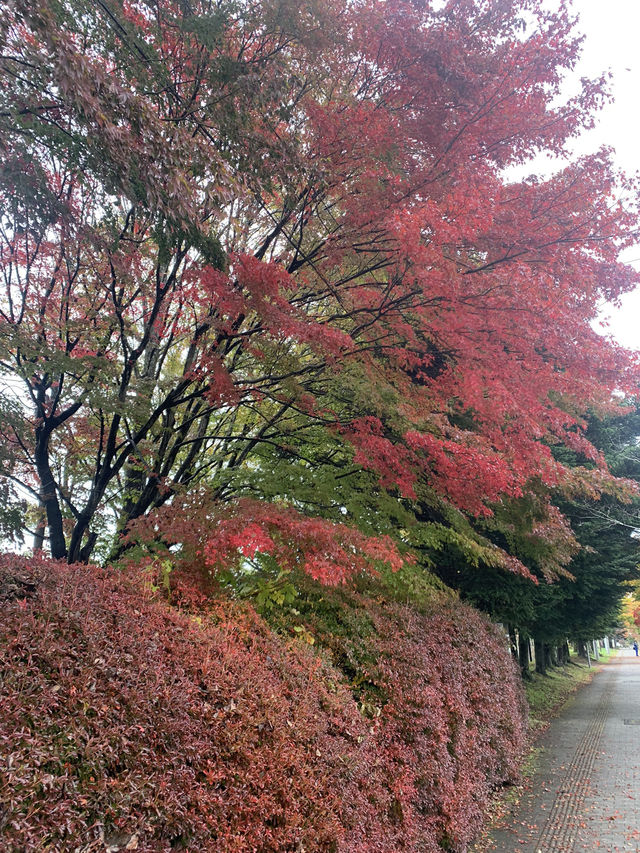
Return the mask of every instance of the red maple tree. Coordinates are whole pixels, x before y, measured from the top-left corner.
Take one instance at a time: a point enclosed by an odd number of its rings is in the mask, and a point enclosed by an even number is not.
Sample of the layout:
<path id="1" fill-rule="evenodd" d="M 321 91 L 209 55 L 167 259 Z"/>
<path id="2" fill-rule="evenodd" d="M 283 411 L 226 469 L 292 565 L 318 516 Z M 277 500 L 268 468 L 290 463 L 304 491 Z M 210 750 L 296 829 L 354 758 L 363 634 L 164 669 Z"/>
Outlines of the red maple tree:
<path id="1" fill-rule="evenodd" d="M 619 251 L 635 239 L 636 187 L 615 173 L 606 150 L 566 165 L 549 179 L 508 177 L 540 151 L 563 157 L 567 141 L 591 124 L 605 93 L 603 80 L 588 81 L 570 102 L 558 98 L 562 78 L 578 58 L 580 42 L 566 7 L 548 13 L 537 0 L 449 3 L 441 8 L 410 2 L 231 4 L 218 7 L 164 1 L 84 8 L 17 2 L 2 22 L 0 136 L 6 156 L 1 174 L 1 368 L 6 390 L 1 430 L 8 452 L 1 472 L 30 493 L 46 514 L 51 554 L 72 561 L 90 558 L 96 543 L 200 484 L 208 484 L 214 504 L 242 495 L 263 448 L 305 459 L 290 442 L 289 427 L 322 430 L 327 444 L 339 442 L 354 471 L 371 470 L 398 500 L 419 500 L 426 490 L 470 516 L 488 516 L 497 501 L 525 493 L 532 480 L 556 486 L 566 474 L 550 450 L 562 442 L 598 466 L 604 464 L 583 437 L 585 411 L 616 408 L 613 393 L 637 390 L 637 362 L 591 329 L 599 304 L 635 287 L 638 273 L 618 261 Z M 294 516 L 323 515 L 300 495 L 291 480 L 260 517 L 296 539 Z M 255 503 L 239 503 L 250 510 L 246 522 L 257 525 Z"/>

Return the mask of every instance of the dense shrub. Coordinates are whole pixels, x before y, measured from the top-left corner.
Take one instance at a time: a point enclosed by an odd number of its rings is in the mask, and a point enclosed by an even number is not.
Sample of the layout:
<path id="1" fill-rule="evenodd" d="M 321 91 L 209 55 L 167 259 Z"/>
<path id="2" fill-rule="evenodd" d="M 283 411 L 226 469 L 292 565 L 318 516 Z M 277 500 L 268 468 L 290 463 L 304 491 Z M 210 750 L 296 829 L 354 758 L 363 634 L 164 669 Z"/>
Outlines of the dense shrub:
<path id="1" fill-rule="evenodd" d="M 6 556 L 0 559 L 2 714 L 0 721 L 0 838 L 6 851 L 172 850 L 278 853 L 389 853 L 395 851 L 463 850 L 478 823 L 488 788 L 510 777 L 521 733 L 513 675 L 492 630 L 468 608 L 455 607 L 422 614 L 397 604 L 376 604 L 362 597 L 358 629 L 336 634 L 336 644 L 365 650 L 367 632 L 372 653 L 369 689 L 356 700 L 343 675 L 305 642 L 276 635 L 258 616 L 227 601 L 214 603 L 198 614 L 181 612 L 146 595 L 134 581 L 116 572 Z M 501 678 L 500 703 L 494 685 Z M 356 618 L 347 608 L 344 619 Z"/>
<path id="2" fill-rule="evenodd" d="M 2 799 L 8 806 L 4 829 L 5 849 L 101 850 L 100 838 L 135 838 L 141 850 L 185 848 L 192 850 L 249 851 L 329 850 L 342 838 L 340 789 L 348 781 L 344 754 L 360 762 L 365 729 L 355 707 L 335 681 L 327 687 L 328 669 L 300 644 L 284 645 L 256 620 L 235 618 L 205 625 L 144 599 L 132 585 L 109 571 L 51 564 L 35 566 L 13 558 L 3 559 L 3 585 L 8 589 L 35 581 L 38 589 L 29 598 L 7 601 L 1 631 L 3 681 L 1 750 L 3 757 Z"/>
<path id="3" fill-rule="evenodd" d="M 314 641 L 330 650 L 333 663 L 344 673 L 363 712 L 381 721 L 377 734 L 378 759 L 384 766 L 380 777 L 393 780 L 386 810 L 397 833 L 389 835 L 381 850 L 423 850 L 425 837 L 436 839 L 442 849 L 461 851 L 478 832 L 492 788 L 515 781 L 525 736 L 525 700 L 515 668 L 505 648 L 504 637 L 487 619 L 455 598 L 414 590 L 412 607 L 393 600 L 393 589 L 365 580 L 360 591 L 341 589 L 329 590 L 303 578 L 296 579 L 304 593 L 296 600 L 296 621 L 302 623 Z M 272 611 L 267 615 L 280 629 L 287 623 L 283 615 Z"/>

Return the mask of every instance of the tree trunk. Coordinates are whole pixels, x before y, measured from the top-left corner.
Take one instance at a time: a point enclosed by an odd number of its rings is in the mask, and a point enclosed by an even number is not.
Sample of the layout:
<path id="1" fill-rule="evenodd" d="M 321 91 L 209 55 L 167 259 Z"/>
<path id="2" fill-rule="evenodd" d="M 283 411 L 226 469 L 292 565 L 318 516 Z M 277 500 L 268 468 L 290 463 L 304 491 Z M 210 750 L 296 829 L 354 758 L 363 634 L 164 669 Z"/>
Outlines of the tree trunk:
<path id="1" fill-rule="evenodd" d="M 55 480 L 49 464 L 49 448 L 50 430 L 41 424 L 36 429 L 34 456 L 38 475 L 41 485 L 41 496 L 46 515 L 49 532 L 50 551 L 53 559 L 65 559 L 67 555 L 67 550 L 63 527 L 63 520 Z"/>
<path id="2" fill-rule="evenodd" d="M 46 511 L 43 499 L 42 498 L 42 492 L 40 492 L 40 497 L 38 505 L 35 530 L 33 536 L 33 542 L 32 549 L 34 554 L 38 554 L 42 552 L 44 548 L 44 539 L 45 539 L 47 523 L 46 518 Z"/>
<path id="3" fill-rule="evenodd" d="M 544 647 L 545 645 L 542 640 L 535 638 L 534 640 L 535 662 L 535 668 L 538 673 L 542 675 L 546 674 L 546 660 Z"/>
<path id="4" fill-rule="evenodd" d="M 71 537 L 67 559 L 71 563 L 79 562 L 84 563 L 88 562 L 96 542 L 97 538 L 97 534 L 88 532 L 89 523 L 95 511 L 89 510 L 79 516 Z M 86 533 L 88 533 L 85 544 L 82 543 Z"/>
<path id="5" fill-rule="evenodd" d="M 519 632 L 518 657 L 518 661 L 522 677 L 525 679 L 530 679 L 531 677 L 529 666 L 531 654 L 530 653 L 530 639 Z"/>
<path id="6" fill-rule="evenodd" d="M 516 631 L 512 625 L 508 625 L 508 632 L 510 647 L 510 651 L 512 656 L 517 663 L 518 660 L 518 646 L 517 642 Z"/>

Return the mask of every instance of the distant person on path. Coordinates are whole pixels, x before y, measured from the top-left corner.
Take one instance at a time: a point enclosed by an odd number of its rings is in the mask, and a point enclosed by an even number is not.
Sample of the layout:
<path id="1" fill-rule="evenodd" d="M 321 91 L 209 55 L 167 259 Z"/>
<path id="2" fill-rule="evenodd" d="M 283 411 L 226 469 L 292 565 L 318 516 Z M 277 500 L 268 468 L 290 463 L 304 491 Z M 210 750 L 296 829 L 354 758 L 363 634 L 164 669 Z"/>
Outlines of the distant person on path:
<path id="1" fill-rule="evenodd" d="M 634 641 L 633 646 L 634 651 L 636 656 L 638 656 L 639 651 L 638 642 L 636 641 Z"/>

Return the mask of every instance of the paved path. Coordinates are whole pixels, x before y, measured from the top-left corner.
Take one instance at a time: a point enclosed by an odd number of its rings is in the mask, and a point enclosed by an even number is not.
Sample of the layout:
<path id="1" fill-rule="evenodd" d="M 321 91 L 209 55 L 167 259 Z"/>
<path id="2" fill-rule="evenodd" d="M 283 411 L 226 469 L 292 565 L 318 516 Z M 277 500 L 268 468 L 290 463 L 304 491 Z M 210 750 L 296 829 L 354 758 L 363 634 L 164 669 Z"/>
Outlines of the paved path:
<path id="1" fill-rule="evenodd" d="M 598 672 L 592 683 L 582 689 L 539 741 L 541 751 L 537 771 L 508 825 L 493 834 L 486 851 L 505 853 L 640 853 L 640 659 L 631 651 L 623 650 Z"/>

